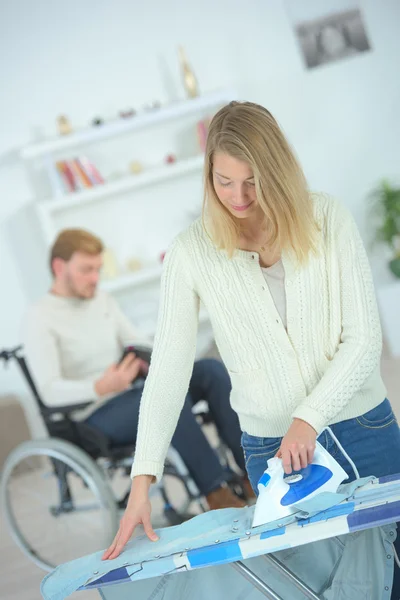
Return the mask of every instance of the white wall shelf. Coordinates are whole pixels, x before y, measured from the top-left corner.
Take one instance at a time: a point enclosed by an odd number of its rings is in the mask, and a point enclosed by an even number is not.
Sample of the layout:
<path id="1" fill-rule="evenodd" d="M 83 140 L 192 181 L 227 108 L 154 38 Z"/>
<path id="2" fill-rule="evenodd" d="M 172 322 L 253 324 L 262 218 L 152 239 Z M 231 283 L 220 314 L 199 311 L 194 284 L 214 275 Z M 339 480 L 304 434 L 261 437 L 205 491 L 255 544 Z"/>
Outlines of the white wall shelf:
<path id="1" fill-rule="evenodd" d="M 228 102 L 236 97 L 233 90 L 224 90 L 205 94 L 196 98 L 185 100 L 124 119 L 122 118 L 111 123 L 106 123 L 100 126 L 96 126 L 80 131 L 33 144 L 29 144 L 22 149 L 20 155 L 22 159 L 29 160 L 65 151 L 83 145 L 94 143 L 137 130 L 203 111 Z"/>
<path id="2" fill-rule="evenodd" d="M 113 279 L 105 280 L 101 281 L 101 288 L 110 293 L 116 293 L 131 288 L 142 286 L 155 281 L 159 281 L 162 271 L 162 264 L 151 267 L 147 267 L 135 272 L 119 276 Z"/>
<path id="3" fill-rule="evenodd" d="M 153 128 L 172 122 L 177 126 L 174 139 L 173 126 L 167 133 L 175 143 L 181 134 L 183 119 L 190 117 L 197 120 L 213 115 L 220 107 L 238 97 L 231 88 L 202 95 L 193 99 L 187 99 L 127 118 L 116 119 L 112 122 L 28 145 L 20 150 L 20 156 L 31 180 L 36 199 L 35 206 L 47 248 L 51 245 L 59 229 L 63 227 L 86 227 L 107 240 L 110 248 L 114 248 L 113 236 L 118 237 L 118 228 L 110 199 L 133 192 L 132 196 L 153 198 L 148 189 L 154 187 L 154 200 L 165 198 L 165 192 L 175 199 L 175 186 L 178 192 L 174 203 L 175 215 L 179 219 L 178 210 L 187 210 L 187 198 L 183 188 L 197 192 L 198 177 L 204 165 L 204 154 L 179 159 L 171 164 L 159 164 L 140 173 L 127 175 L 77 192 L 57 194 L 55 185 L 51 197 L 45 197 L 42 174 L 46 174 L 51 185 L 51 174 L 47 167 L 81 147 L 99 144 L 103 141 L 113 138 L 117 141 L 119 137 L 141 130 Z M 142 314 L 143 321 L 148 323 L 147 327 L 155 328 L 162 264 L 155 262 L 135 272 L 126 272 L 115 278 L 101 281 L 100 287 L 107 292 L 120 297 L 121 302 L 126 304 L 125 309 L 133 320 L 139 316 L 142 308 L 147 307 L 149 314 Z M 199 336 L 203 349 L 207 346 L 212 338 L 208 314 L 202 305 L 199 316 Z M 134 202 L 128 202 L 127 206 L 131 216 L 142 208 Z M 164 223 L 159 220 L 153 226 L 158 228 L 155 239 L 161 231 L 165 245 Z M 129 249 L 129 240 L 116 242 L 121 248 Z M 158 159 L 152 159 L 151 141 L 147 148 L 149 161 Z M 144 213 L 144 219 L 152 219 L 151 210 Z M 142 231 L 137 231 L 135 241 L 138 245 Z M 135 313 L 130 302 L 131 294 L 134 299 Z M 171 181 L 164 191 L 162 184 L 167 181 Z M 195 137 L 195 128 L 191 127 L 191 135 Z M 167 225 L 172 228 L 172 218 Z M 105 222 L 100 221 L 103 213 Z M 102 232 L 95 229 L 104 227 Z M 191 148 L 195 140 L 190 140 Z M 118 263 L 118 249 L 116 258 Z"/>
<path id="4" fill-rule="evenodd" d="M 52 214 L 97 201 L 105 198 L 109 196 L 113 196 L 143 187 L 156 184 L 163 181 L 181 176 L 202 169 L 204 162 L 204 156 L 200 155 L 169 164 L 154 168 L 139 174 L 133 174 L 114 181 L 107 182 L 81 191 L 54 197 L 48 200 L 44 200 L 40 202 L 40 206 Z"/>

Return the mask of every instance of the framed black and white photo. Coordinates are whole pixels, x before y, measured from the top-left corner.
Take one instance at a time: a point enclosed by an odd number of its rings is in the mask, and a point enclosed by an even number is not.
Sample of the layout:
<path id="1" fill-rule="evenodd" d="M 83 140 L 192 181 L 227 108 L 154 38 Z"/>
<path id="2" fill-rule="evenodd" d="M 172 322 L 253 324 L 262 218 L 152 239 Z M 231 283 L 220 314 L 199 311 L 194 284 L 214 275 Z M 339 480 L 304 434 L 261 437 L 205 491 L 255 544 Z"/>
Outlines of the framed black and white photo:
<path id="1" fill-rule="evenodd" d="M 297 37 L 306 67 L 310 69 L 329 63 L 350 57 L 372 49 L 364 25 L 358 0 L 286 0 L 289 15 Z"/>

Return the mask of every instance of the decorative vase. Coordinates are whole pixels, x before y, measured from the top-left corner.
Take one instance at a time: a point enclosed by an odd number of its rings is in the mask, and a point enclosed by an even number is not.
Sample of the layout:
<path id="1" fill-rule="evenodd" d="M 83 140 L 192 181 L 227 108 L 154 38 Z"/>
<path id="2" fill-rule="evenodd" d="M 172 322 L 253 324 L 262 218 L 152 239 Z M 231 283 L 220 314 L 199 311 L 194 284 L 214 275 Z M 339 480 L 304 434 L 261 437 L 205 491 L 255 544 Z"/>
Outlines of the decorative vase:
<path id="1" fill-rule="evenodd" d="M 57 123 L 58 131 L 60 135 L 66 135 L 72 132 L 72 129 L 71 124 L 67 116 L 63 115 L 60 115 L 57 119 Z"/>
<path id="2" fill-rule="evenodd" d="M 182 74 L 185 89 L 188 96 L 192 98 L 199 96 L 199 91 L 197 81 L 195 76 L 187 60 L 184 49 L 181 45 L 179 48 L 179 56 Z"/>
<path id="3" fill-rule="evenodd" d="M 400 256 L 398 256 L 390 261 L 389 263 L 389 267 L 392 273 L 398 278 L 400 278 Z"/>

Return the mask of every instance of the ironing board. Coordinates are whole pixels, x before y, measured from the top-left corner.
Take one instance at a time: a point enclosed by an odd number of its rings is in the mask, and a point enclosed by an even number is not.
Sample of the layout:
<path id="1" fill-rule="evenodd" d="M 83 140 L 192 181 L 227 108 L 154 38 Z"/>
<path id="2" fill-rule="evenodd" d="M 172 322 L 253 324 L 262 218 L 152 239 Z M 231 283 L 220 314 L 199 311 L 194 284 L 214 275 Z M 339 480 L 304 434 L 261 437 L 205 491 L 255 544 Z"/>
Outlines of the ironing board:
<path id="1" fill-rule="evenodd" d="M 178 600 L 189 598 L 184 582 L 185 576 L 203 568 L 212 575 L 211 580 L 223 569 L 225 578 L 229 574 L 248 584 L 248 594 L 242 594 L 241 598 L 282 600 L 300 598 L 320 600 L 326 596 L 317 595 L 300 577 L 281 562 L 273 553 L 332 538 L 363 530 L 369 533 L 385 530 L 387 538 L 385 574 L 381 598 L 390 598 L 391 578 L 393 574 L 393 554 L 390 542 L 396 537 L 394 522 L 400 521 L 400 474 L 381 478 L 364 478 L 358 486 L 348 484 L 342 501 L 332 506 L 332 494 L 320 497 L 311 505 L 299 515 L 252 529 L 248 527 L 253 509 L 228 509 L 206 513 L 197 517 L 199 525 L 212 521 L 215 526 L 212 531 L 204 530 L 203 535 L 189 541 L 185 535 L 190 530 L 190 522 L 160 531 L 165 533 L 164 545 L 160 545 L 164 536 L 156 543 L 149 542 L 144 536 L 132 540 L 126 550 L 114 561 L 101 561 L 101 552 L 59 566 L 43 580 L 41 589 L 45 600 L 61 600 L 76 590 L 97 590 L 103 600 L 160 600 L 166 597 Z M 282 597 L 270 584 L 273 579 L 260 576 L 260 572 L 272 572 L 282 580 L 290 591 Z M 177 593 L 168 597 L 165 592 L 167 584 L 173 586 Z M 204 599 L 215 600 L 224 596 L 207 594 L 206 585 Z M 378 543 L 380 556 L 382 556 L 382 544 Z M 330 508 L 319 510 L 324 504 Z M 210 541 L 214 534 L 219 536 Z M 207 543 L 201 543 L 201 536 Z"/>

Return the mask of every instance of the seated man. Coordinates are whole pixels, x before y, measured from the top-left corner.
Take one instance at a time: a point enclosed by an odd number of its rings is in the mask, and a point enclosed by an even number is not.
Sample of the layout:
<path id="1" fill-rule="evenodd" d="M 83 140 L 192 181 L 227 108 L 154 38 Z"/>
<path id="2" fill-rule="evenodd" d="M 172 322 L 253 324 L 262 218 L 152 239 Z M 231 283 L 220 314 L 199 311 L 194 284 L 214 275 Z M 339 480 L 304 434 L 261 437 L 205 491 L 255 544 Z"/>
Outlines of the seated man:
<path id="1" fill-rule="evenodd" d="M 128 354 L 120 361 L 124 348 L 131 344 L 146 343 L 122 312 L 113 298 L 98 289 L 99 275 L 102 265 L 103 243 L 90 233 L 80 229 L 68 229 L 60 233 L 51 250 L 50 260 L 53 282 L 51 290 L 28 311 L 23 329 L 23 340 L 29 368 L 44 402 L 49 406 L 66 405 L 92 400 L 92 404 L 84 410 L 75 411 L 74 418 L 83 420 L 104 433 L 115 445 L 135 444 L 140 401 L 147 365 L 133 354 Z M 231 450 L 240 469 L 245 472 L 244 460 L 241 445 L 241 433 L 237 417 L 230 405 L 229 398 L 231 386 L 229 377 L 223 365 L 216 360 L 199 360 L 195 365 L 187 397 L 172 442 L 211 509 L 243 506 L 244 502 L 237 497 L 226 484 L 226 473 L 192 412 L 192 405 L 201 399 L 206 400 L 221 437 Z M 248 480 L 244 479 L 244 486 L 250 496 Z"/>

